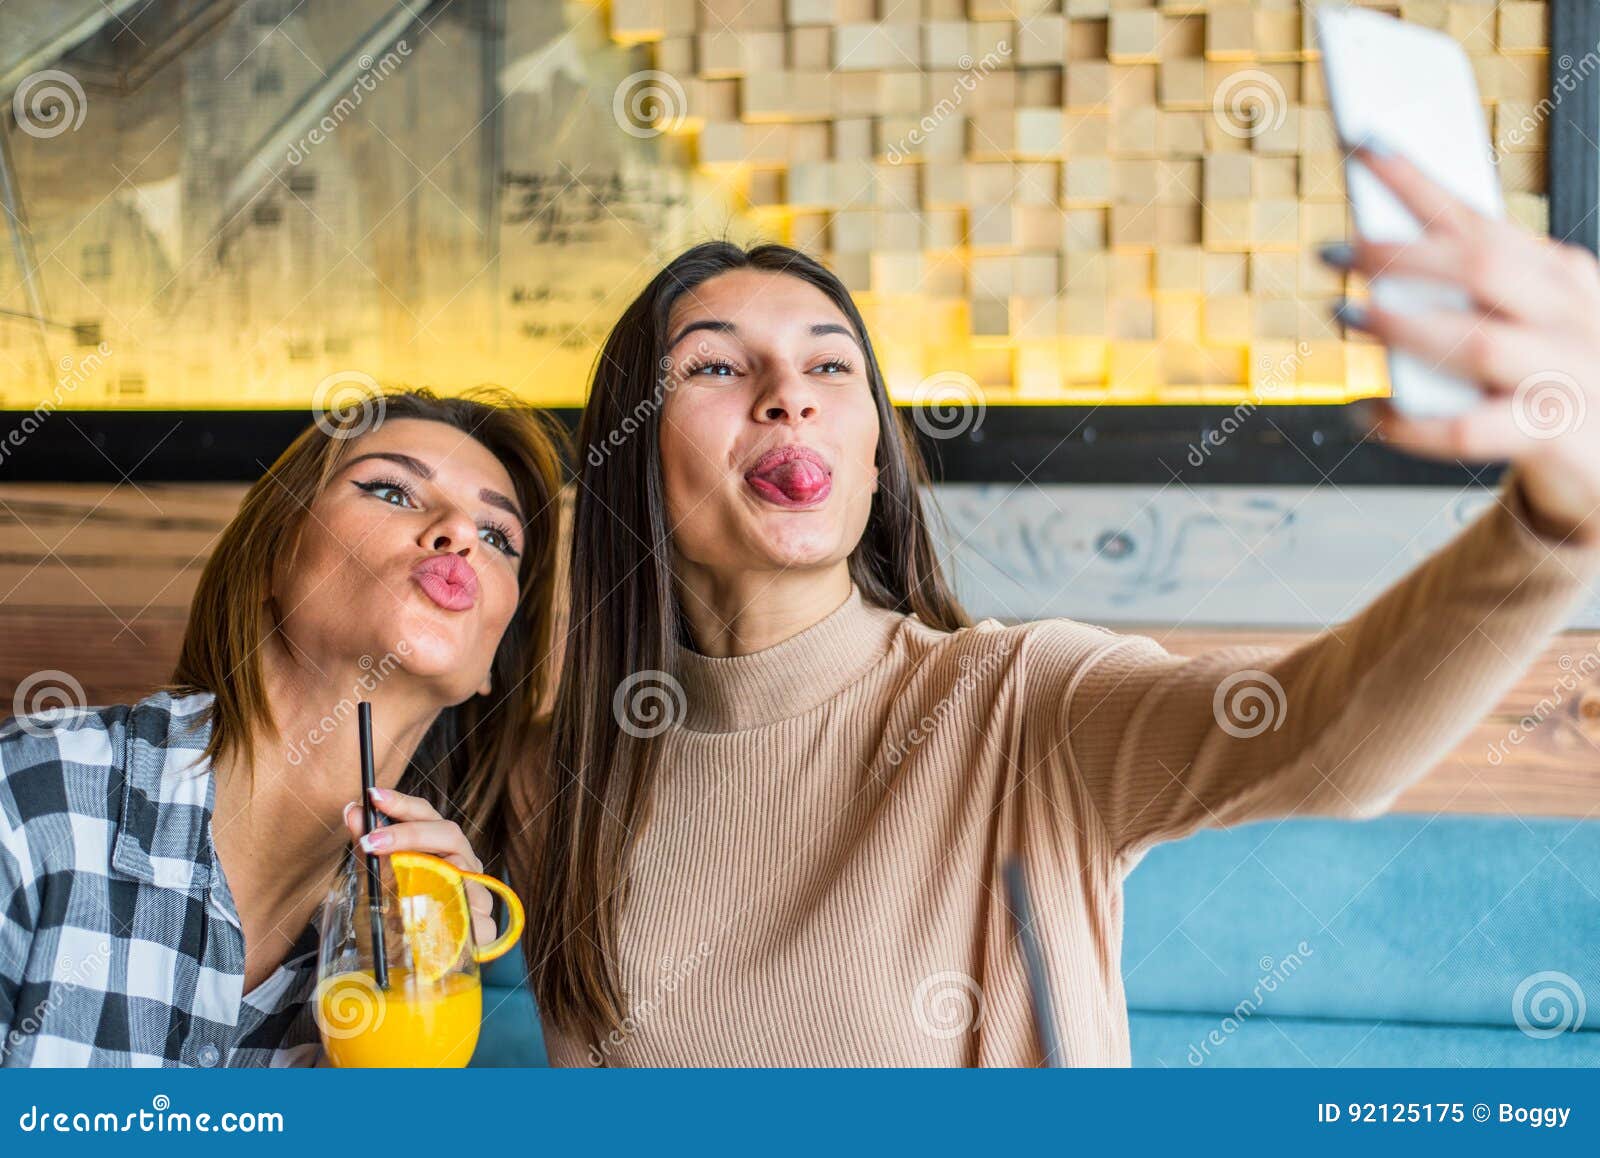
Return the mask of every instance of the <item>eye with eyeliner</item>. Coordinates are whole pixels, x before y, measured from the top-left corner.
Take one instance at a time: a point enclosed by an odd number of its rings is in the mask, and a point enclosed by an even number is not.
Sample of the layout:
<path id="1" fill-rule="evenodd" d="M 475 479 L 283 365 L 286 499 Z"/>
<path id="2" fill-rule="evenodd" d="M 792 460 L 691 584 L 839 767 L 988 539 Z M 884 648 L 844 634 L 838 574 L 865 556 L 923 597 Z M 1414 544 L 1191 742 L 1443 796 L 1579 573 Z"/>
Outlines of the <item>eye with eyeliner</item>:
<path id="1" fill-rule="evenodd" d="M 414 488 L 400 479 L 382 477 L 370 480 L 354 480 L 354 485 L 359 489 L 376 497 L 389 505 L 413 508 L 417 506 Z M 510 558 L 515 559 L 520 557 L 520 552 L 513 547 L 512 530 L 504 523 L 494 520 L 489 520 L 479 525 L 479 533 L 487 531 L 498 537 L 499 542 L 489 544 Z M 384 496 L 384 492 L 397 492 L 406 499 L 404 504 L 394 502 Z"/>
<path id="2" fill-rule="evenodd" d="M 412 487 L 399 479 L 389 478 L 377 478 L 367 481 L 357 480 L 353 482 L 357 488 L 371 494 L 392 505 L 403 505 L 391 502 L 379 492 L 392 491 L 401 493 L 410 505 L 415 505 L 415 493 Z"/>
<path id="3" fill-rule="evenodd" d="M 494 521 L 484 523 L 479 527 L 480 531 L 489 531 L 499 536 L 502 542 L 495 547 L 511 559 L 518 558 L 520 553 L 512 546 L 511 531 L 505 524 Z"/>

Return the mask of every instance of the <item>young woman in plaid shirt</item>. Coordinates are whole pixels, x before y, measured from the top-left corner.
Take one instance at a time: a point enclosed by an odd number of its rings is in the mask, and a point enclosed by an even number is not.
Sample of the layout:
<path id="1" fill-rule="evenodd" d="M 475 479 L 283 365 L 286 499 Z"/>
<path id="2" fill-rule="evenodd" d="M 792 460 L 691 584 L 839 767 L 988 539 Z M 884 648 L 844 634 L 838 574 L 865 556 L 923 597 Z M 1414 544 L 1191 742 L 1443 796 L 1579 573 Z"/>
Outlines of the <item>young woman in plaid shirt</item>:
<path id="1" fill-rule="evenodd" d="M 545 690 L 558 520 L 559 457 L 549 427 L 502 395 L 443 400 L 415 391 L 372 400 L 352 412 L 322 414 L 249 491 L 203 570 L 172 684 L 134 705 L 59 709 L 11 721 L 0 729 L 0 1065 L 287 1065 L 315 1063 L 319 1046 L 308 1002 L 315 981 L 317 908 L 352 837 L 360 834 L 355 703 L 373 706 L 379 809 L 391 819 L 371 851 L 422 850 L 479 870 L 473 847 L 504 848 L 521 822 L 507 799 Z M 494 936 L 487 892 L 472 886 L 478 938 Z"/>

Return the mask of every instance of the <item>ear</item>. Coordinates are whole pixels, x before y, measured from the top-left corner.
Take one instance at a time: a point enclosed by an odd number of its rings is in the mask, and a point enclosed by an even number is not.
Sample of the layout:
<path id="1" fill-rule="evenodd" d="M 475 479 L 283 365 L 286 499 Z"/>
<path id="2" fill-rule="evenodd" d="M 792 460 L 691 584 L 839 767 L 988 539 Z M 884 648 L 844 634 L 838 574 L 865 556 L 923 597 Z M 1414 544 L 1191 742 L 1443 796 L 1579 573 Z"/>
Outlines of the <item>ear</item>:
<path id="1" fill-rule="evenodd" d="M 492 689 L 492 677 L 490 673 L 486 673 L 484 679 L 480 685 L 477 694 L 486 696 L 489 695 Z"/>

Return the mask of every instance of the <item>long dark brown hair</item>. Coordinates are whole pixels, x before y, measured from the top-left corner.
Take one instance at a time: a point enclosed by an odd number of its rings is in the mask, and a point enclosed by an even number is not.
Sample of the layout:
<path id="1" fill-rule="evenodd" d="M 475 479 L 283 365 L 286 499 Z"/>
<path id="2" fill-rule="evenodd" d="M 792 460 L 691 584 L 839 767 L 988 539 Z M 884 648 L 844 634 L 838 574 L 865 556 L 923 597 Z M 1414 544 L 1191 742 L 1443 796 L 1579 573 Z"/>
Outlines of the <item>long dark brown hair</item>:
<path id="1" fill-rule="evenodd" d="M 659 440 L 670 312 L 679 298 L 720 273 L 748 269 L 798 277 L 821 290 L 849 320 L 862 350 L 881 428 L 876 457 L 879 482 L 864 534 L 849 557 L 849 572 L 868 604 L 919 616 L 928 625 L 950 631 L 969 623 L 943 576 L 925 520 L 919 490 L 925 479 L 923 465 L 889 399 L 862 317 L 841 281 L 817 262 L 787 245 L 763 244 L 749 250 L 719 240 L 697 245 L 670 262 L 632 302 L 611 331 L 598 358 L 581 426 L 570 563 L 570 623 L 550 733 L 551 778 L 540 838 L 527 863 L 533 881 L 525 950 L 541 1013 L 559 1027 L 603 1033 L 619 1026 L 627 1012 L 617 968 L 619 921 L 627 893 L 627 861 L 636 836 L 647 817 L 658 766 L 656 745 L 618 727 L 611 704 L 621 683 L 636 672 L 673 672 L 675 646 L 688 641 L 673 578 Z"/>
<path id="2" fill-rule="evenodd" d="M 276 628 L 270 595 L 274 567 L 293 558 L 312 507 L 362 433 L 380 423 L 401 417 L 446 423 L 484 445 L 508 471 L 526 519 L 517 605 L 490 666 L 492 691 L 443 710 L 418 744 L 399 789 L 428 799 L 446 818 L 455 820 L 491 864 L 519 834 L 521 812 L 512 797 L 531 777 L 527 743 L 547 702 L 559 537 L 562 429 L 547 417 L 524 407 L 508 392 L 482 388 L 443 399 L 424 389 L 382 394 L 319 416 L 249 489 L 207 562 L 193 598 L 180 656 L 167 689 L 177 695 L 202 691 L 214 694 L 207 757 L 238 755 L 243 772 L 253 775 L 252 747 L 277 736 L 266 689 L 261 645 Z"/>

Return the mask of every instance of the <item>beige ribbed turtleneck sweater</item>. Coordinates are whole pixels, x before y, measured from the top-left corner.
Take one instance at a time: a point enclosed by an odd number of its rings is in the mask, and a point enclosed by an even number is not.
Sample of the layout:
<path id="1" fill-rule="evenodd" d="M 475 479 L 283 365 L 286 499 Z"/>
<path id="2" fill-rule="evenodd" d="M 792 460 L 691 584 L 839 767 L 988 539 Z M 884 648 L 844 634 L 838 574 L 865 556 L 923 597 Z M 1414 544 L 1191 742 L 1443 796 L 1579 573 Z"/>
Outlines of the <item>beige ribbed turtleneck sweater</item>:
<path id="1" fill-rule="evenodd" d="M 1525 527 L 1517 490 L 1354 619 L 1289 651 L 1238 647 L 1180 659 L 1153 642 L 1060 618 L 1009 627 L 990 621 L 950 634 L 864 603 L 858 590 L 828 618 L 758 654 L 714 660 L 686 650 L 677 656 L 688 716 L 661 738 L 666 756 L 649 823 L 638 837 L 621 937 L 621 974 L 633 1008 L 627 1028 L 598 1043 L 550 1031 L 552 1062 L 569 1065 L 1038 1065 L 1023 964 L 1005 907 L 1000 867 L 1011 852 L 1024 856 L 1068 1065 L 1128 1065 L 1130 1040 L 1120 965 L 1123 877 L 1150 845 L 1203 827 L 1292 814 L 1373 816 L 1447 752 L 1501 696 L 1565 620 L 1600 566 L 1600 549 L 1557 546 Z"/>

